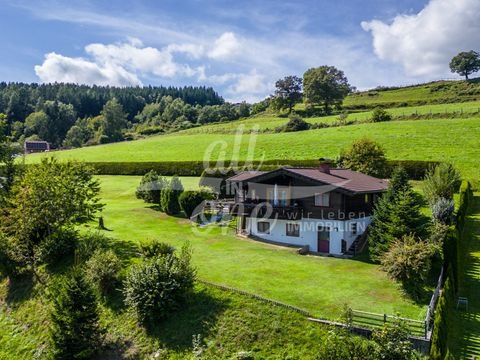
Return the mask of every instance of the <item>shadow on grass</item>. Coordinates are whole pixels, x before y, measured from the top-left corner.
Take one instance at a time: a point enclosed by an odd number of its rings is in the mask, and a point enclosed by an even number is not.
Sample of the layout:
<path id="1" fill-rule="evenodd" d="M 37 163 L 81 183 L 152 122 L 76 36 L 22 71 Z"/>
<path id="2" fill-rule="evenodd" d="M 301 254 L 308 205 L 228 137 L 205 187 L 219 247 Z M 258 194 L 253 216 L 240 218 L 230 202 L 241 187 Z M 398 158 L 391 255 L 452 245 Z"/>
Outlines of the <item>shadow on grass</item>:
<path id="1" fill-rule="evenodd" d="M 185 305 L 185 308 L 174 313 L 167 319 L 157 322 L 152 326 L 147 327 L 147 334 L 157 339 L 171 349 L 179 351 L 185 351 L 191 349 L 192 345 L 192 339 L 194 335 L 200 335 L 201 338 L 206 338 L 215 325 L 218 317 L 228 305 L 224 300 L 217 299 L 208 294 L 206 290 L 202 289 L 196 291 Z"/>
<path id="2" fill-rule="evenodd" d="M 116 254 L 123 262 L 127 262 L 133 257 L 138 257 L 139 253 L 138 248 L 133 242 L 115 238 L 109 238 L 111 247 Z"/>
<path id="3" fill-rule="evenodd" d="M 32 294 L 35 282 L 34 275 L 30 272 L 26 272 L 10 278 L 9 277 L 6 299 L 7 304 L 11 305 L 15 305 L 29 299 Z"/>
<path id="4" fill-rule="evenodd" d="M 461 358 L 470 359 L 480 355 L 480 234 L 480 197 L 475 196 L 472 207 L 465 224 L 464 240 L 467 246 L 466 253 L 462 266 L 464 270 L 463 281 L 459 281 L 460 285 L 458 296 L 464 297 L 468 297 L 468 310 L 464 307 L 454 310 L 453 317 L 453 329 L 452 333 L 454 342 L 454 353 Z M 456 301 L 454 305 L 456 308 Z"/>
<path id="5" fill-rule="evenodd" d="M 167 216 L 169 216 L 177 218 L 186 219 L 188 218 L 184 212 L 182 211 L 176 214 L 167 214 L 162 211 L 159 205 L 149 205 L 145 207 L 147 208 L 164 214 Z"/>

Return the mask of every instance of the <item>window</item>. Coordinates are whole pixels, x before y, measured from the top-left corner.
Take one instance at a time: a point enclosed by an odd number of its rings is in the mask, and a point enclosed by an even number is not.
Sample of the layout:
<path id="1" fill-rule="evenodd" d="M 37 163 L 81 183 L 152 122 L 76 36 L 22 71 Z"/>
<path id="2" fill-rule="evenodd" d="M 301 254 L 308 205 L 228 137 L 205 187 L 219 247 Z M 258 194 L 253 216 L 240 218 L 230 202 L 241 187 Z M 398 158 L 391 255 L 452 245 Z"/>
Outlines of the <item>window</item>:
<path id="1" fill-rule="evenodd" d="M 258 233 L 270 234 L 270 223 L 268 222 L 257 222 L 257 229 Z"/>
<path id="2" fill-rule="evenodd" d="M 279 201 L 278 205 L 282 207 L 288 206 L 287 205 L 287 191 L 285 190 L 280 190 L 279 193 Z"/>
<path id="3" fill-rule="evenodd" d="M 287 223 L 286 226 L 286 236 L 297 237 L 301 236 L 300 235 L 300 228 L 299 224 L 293 223 Z"/>
<path id="4" fill-rule="evenodd" d="M 352 223 L 351 225 L 351 229 L 352 235 L 356 235 L 358 230 L 357 229 L 357 223 Z"/>
<path id="5" fill-rule="evenodd" d="M 330 240 L 330 228 L 327 226 L 321 226 L 323 225 L 317 227 L 319 228 L 317 229 L 318 233 L 318 240 L 321 241 L 325 241 Z"/>
<path id="6" fill-rule="evenodd" d="M 330 194 L 328 193 L 318 193 L 316 194 L 315 195 L 315 206 L 328 207 L 330 206 Z"/>
<path id="7" fill-rule="evenodd" d="M 368 204 L 369 202 L 369 194 L 365 194 L 364 196 L 364 200 L 365 204 Z"/>

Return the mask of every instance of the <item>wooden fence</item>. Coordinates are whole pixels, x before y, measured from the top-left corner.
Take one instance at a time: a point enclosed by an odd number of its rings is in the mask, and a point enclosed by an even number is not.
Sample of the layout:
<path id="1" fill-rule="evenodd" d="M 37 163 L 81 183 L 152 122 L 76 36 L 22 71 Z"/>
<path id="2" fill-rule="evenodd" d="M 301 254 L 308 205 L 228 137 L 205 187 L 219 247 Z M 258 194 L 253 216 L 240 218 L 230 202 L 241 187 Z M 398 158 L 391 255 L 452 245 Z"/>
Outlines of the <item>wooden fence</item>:
<path id="1" fill-rule="evenodd" d="M 356 310 L 352 310 L 352 324 L 356 326 L 375 329 L 376 328 L 382 328 L 385 324 L 394 322 L 399 321 L 403 322 L 409 331 L 412 336 L 422 337 L 427 338 L 428 334 L 428 328 L 426 322 L 424 321 L 410 319 L 383 314 L 379 314 L 368 312 Z"/>
<path id="2" fill-rule="evenodd" d="M 351 309 L 352 315 L 352 325 L 368 328 L 372 329 L 382 327 L 387 323 L 400 320 L 404 323 L 409 330 L 412 336 L 422 337 L 428 340 L 430 340 L 433 327 L 433 322 L 434 314 L 443 283 L 444 269 L 442 266 L 437 284 L 427 309 L 426 315 L 423 321 L 393 316 L 384 314 L 380 314 L 356 310 Z"/>

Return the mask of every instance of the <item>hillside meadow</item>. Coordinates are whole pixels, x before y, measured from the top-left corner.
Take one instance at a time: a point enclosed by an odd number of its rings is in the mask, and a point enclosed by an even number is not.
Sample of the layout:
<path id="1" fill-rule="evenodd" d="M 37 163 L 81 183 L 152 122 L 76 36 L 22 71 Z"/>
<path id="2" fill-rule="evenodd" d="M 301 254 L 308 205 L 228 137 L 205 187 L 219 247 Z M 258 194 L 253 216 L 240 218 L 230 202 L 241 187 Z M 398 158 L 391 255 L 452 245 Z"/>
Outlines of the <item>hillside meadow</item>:
<path id="1" fill-rule="evenodd" d="M 34 154 L 26 157 L 26 163 L 33 163 L 46 156 L 54 156 L 61 160 L 72 159 L 90 162 L 100 162 L 105 161 L 122 162 L 204 160 L 207 150 L 211 150 L 209 159 L 213 161 L 224 158 L 228 160 L 236 158 L 240 160 L 252 158 L 256 160 L 265 159 L 317 159 L 321 157 L 335 158 L 343 148 L 362 137 L 368 137 L 380 143 L 385 150 L 387 158 L 393 160 L 426 160 L 451 162 L 459 168 L 465 178 L 477 180 L 480 176 L 480 168 L 477 161 L 480 156 L 480 116 L 471 118 L 412 120 L 362 124 L 289 133 L 263 133 L 252 135 L 246 132 L 240 138 L 232 134 L 174 134 L 152 137 L 140 140 L 88 147 L 45 154 Z"/>

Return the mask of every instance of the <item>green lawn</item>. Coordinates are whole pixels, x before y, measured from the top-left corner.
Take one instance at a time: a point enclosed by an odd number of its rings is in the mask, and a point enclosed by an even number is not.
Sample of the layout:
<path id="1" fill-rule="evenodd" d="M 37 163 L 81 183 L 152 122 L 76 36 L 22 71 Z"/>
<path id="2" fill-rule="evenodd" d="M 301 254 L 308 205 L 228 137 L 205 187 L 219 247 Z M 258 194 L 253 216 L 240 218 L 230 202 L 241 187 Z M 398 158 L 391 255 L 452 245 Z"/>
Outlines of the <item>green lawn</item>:
<path id="1" fill-rule="evenodd" d="M 200 278 L 206 280 L 235 287 L 304 308 L 319 316 L 335 320 L 340 315 L 343 305 L 347 304 L 356 309 L 392 314 L 398 312 L 405 316 L 418 319 L 423 316 L 425 307 L 411 302 L 403 296 L 399 286 L 388 279 L 385 273 L 375 265 L 360 261 L 311 256 L 299 256 L 293 250 L 238 238 L 233 233 L 231 228 L 208 227 L 202 230 L 192 226 L 187 219 L 167 216 L 152 209 L 134 197 L 134 189 L 140 178 L 120 176 L 101 176 L 102 196 L 107 205 L 103 213 L 106 225 L 111 231 L 107 235 L 126 241 L 134 243 L 146 238 L 157 238 L 179 247 L 186 239 L 191 242 L 194 252 L 194 260 Z M 184 182 L 191 183 L 190 179 Z"/>
<path id="2" fill-rule="evenodd" d="M 260 130 L 272 130 L 287 123 L 288 118 L 271 115 L 262 115 L 236 121 L 207 125 L 182 131 L 181 134 L 206 134 L 210 133 L 227 134 L 232 134 L 236 132 L 241 125 L 245 130 L 256 128 Z M 435 104 L 419 106 L 414 106 L 394 108 L 389 108 L 388 112 L 394 117 L 420 115 L 441 115 L 457 113 L 471 114 L 480 112 L 480 102 L 474 100 L 473 102 L 445 104 Z M 304 119 L 309 123 L 314 124 L 318 123 L 331 124 L 338 121 L 338 115 L 315 117 Z M 351 112 L 348 117 L 348 121 L 357 121 L 361 122 L 370 120 L 372 111 L 363 111 L 359 112 Z"/>
<path id="3" fill-rule="evenodd" d="M 385 148 L 388 159 L 399 159 L 447 161 L 454 163 L 461 171 L 464 177 L 471 179 L 480 179 L 480 168 L 477 161 L 480 156 L 480 118 L 469 118 L 467 119 L 452 119 L 397 121 L 384 123 L 366 124 L 306 131 L 298 133 L 261 134 L 251 140 L 249 134 L 237 139 L 241 141 L 238 154 L 239 159 L 247 159 L 250 144 L 254 150 L 252 158 L 259 159 L 263 156 L 267 159 L 316 159 L 320 157 L 336 157 L 342 149 L 356 139 L 367 136 L 377 141 Z M 215 144 L 210 160 L 216 160 L 221 157 L 220 153 L 224 151 L 226 160 L 231 160 L 235 143 L 235 135 L 229 134 L 192 134 L 173 134 L 162 136 L 158 136 L 136 141 L 96 146 L 53 153 L 60 159 L 75 159 L 87 161 L 164 161 L 203 160 L 206 150 Z M 35 154 L 25 158 L 28 163 L 37 161 L 46 154 Z"/>
<path id="4" fill-rule="evenodd" d="M 465 238 L 467 250 L 462 267 L 464 270 L 463 278 L 460 282 L 460 286 L 458 296 L 467 297 L 469 302 L 469 308 L 467 313 L 463 308 L 454 311 L 454 322 L 450 332 L 454 339 L 454 343 L 455 355 L 462 359 L 473 358 L 473 356 L 480 356 L 480 193 L 476 193 L 473 204 L 465 225 Z"/>

